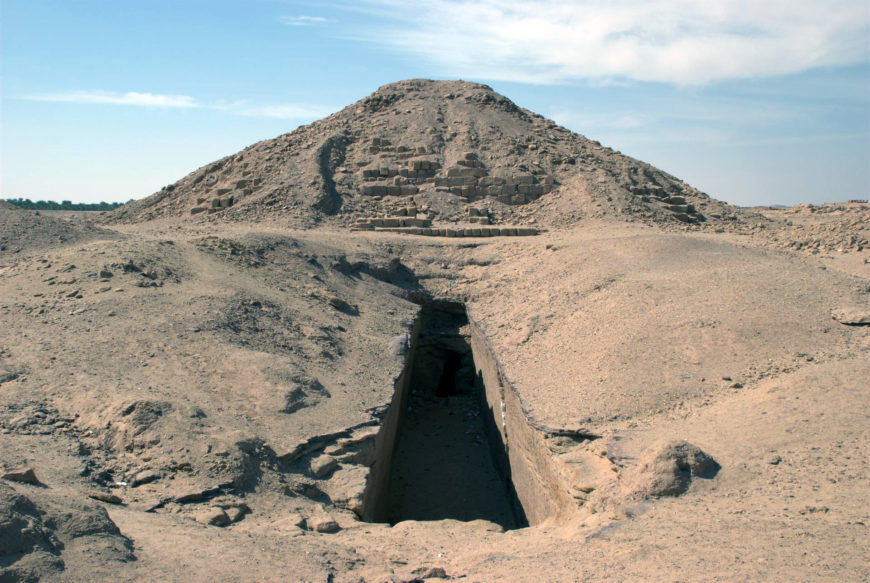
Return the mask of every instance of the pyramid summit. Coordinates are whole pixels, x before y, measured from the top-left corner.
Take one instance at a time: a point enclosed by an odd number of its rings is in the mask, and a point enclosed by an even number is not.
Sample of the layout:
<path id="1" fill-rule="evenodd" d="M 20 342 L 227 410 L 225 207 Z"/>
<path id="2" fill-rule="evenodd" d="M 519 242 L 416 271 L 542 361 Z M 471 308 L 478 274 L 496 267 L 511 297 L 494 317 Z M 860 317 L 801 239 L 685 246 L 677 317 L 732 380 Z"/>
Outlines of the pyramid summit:
<path id="1" fill-rule="evenodd" d="M 635 220 L 676 225 L 702 225 L 732 218 L 737 212 L 665 172 L 606 147 L 519 106 L 485 85 L 470 82 L 416 79 L 387 84 L 366 97 L 325 118 L 206 165 L 151 196 L 116 211 L 114 219 L 131 223 L 170 215 L 235 221 L 274 216 L 298 221 L 301 227 L 321 222 L 365 226 L 364 217 L 422 216 L 421 220 L 455 222 L 470 217 L 495 224 L 534 220 L 546 226 L 567 225 L 583 217 L 623 214 Z M 560 200 L 558 205 L 543 205 L 553 195 Z"/>

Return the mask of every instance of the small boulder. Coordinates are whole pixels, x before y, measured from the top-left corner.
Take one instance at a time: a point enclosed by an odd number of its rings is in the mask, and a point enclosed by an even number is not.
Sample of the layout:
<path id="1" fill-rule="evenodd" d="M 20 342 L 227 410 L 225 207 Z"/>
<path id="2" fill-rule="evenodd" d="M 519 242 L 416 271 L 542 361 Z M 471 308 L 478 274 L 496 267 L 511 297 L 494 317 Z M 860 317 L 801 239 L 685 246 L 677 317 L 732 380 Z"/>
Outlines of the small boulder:
<path id="1" fill-rule="evenodd" d="M 324 514 L 319 514 L 307 520 L 307 525 L 310 530 L 321 533 L 327 533 L 329 534 L 337 532 L 341 529 L 337 522 L 327 514 L 323 513 Z"/>
<path id="2" fill-rule="evenodd" d="M 850 326 L 870 326 L 870 308 L 847 307 L 849 308 L 841 308 L 832 312 L 832 318 L 842 324 Z"/>
<path id="3" fill-rule="evenodd" d="M 122 499 L 118 496 L 114 494 L 95 490 L 87 492 L 87 496 L 93 499 L 112 504 L 122 504 Z"/>
<path id="4" fill-rule="evenodd" d="M 143 470 L 135 475 L 130 482 L 130 487 L 137 487 L 144 484 L 155 481 L 161 478 L 161 473 L 154 470 Z"/>
<path id="5" fill-rule="evenodd" d="M 24 483 L 35 485 L 40 485 L 41 483 L 36 476 L 34 470 L 29 467 L 22 467 L 9 470 L 3 473 L 2 478 L 7 480 Z"/>
<path id="6" fill-rule="evenodd" d="M 310 462 L 309 468 L 313 476 L 318 479 L 326 476 L 334 470 L 338 466 L 338 462 L 332 457 L 328 455 L 321 455 Z"/>
<path id="7" fill-rule="evenodd" d="M 446 579 L 450 578 L 443 567 L 420 567 L 411 572 L 422 580 L 429 579 Z"/>
<path id="8" fill-rule="evenodd" d="M 198 522 L 208 525 L 222 527 L 228 525 L 230 522 L 230 518 L 223 509 L 215 507 L 208 507 L 196 513 L 195 517 Z"/>
<path id="9" fill-rule="evenodd" d="M 332 296 L 328 300 L 329 305 L 339 311 L 349 315 L 358 315 L 359 313 L 358 307 L 336 296 Z"/>
<path id="10" fill-rule="evenodd" d="M 679 496 L 687 491 L 693 477 L 710 478 L 714 477 L 720 468 L 719 464 L 710 456 L 694 445 L 682 440 L 674 440 L 650 448 L 642 455 L 633 490 L 643 498 L 656 498 L 666 496 Z"/>

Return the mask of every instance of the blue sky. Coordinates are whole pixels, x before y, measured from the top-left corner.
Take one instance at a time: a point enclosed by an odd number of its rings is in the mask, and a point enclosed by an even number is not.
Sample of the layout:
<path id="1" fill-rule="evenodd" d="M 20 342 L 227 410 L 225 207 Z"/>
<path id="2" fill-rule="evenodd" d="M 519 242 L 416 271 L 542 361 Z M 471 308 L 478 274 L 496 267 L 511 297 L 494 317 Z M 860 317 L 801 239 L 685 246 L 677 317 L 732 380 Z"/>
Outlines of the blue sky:
<path id="1" fill-rule="evenodd" d="M 497 0 L 357 1 L 223 0 L 2 0 L 0 7 L 0 143 L 2 196 L 87 202 L 120 201 L 146 196 L 206 163 L 319 118 L 371 93 L 380 85 L 407 78 L 467 79 L 486 83 L 515 102 L 624 153 L 649 162 L 720 199 L 740 205 L 814 203 L 869 197 L 870 172 L 870 9 L 866 0 L 709 0 L 587 0 L 567 1 Z"/>

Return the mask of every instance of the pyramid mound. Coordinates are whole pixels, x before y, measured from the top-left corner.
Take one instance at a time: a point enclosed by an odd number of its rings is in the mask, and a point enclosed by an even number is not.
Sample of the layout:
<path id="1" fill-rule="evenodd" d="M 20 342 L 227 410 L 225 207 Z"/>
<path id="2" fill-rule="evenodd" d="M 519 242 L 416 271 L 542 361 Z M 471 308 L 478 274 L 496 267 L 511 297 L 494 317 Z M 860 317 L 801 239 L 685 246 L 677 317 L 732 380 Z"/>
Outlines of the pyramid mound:
<path id="1" fill-rule="evenodd" d="M 487 86 L 471 82 L 416 80 L 387 84 L 369 96 L 328 117 L 271 140 L 265 140 L 201 168 L 151 196 L 114 211 L 111 221 L 136 222 L 169 216 L 187 216 L 202 220 L 247 220 L 277 215 L 304 226 L 326 221 L 346 225 L 365 216 L 424 215 L 427 220 L 457 221 L 469 216 L 496 223 L 534 218 L 547 226 L 568 224 L 581 217 L 620 214 L 659 224 L 702 225 L 733 219 L 738 210 L 712 199 L 669 174 L 570 131 L 541 116 L 519 107 Z"/>

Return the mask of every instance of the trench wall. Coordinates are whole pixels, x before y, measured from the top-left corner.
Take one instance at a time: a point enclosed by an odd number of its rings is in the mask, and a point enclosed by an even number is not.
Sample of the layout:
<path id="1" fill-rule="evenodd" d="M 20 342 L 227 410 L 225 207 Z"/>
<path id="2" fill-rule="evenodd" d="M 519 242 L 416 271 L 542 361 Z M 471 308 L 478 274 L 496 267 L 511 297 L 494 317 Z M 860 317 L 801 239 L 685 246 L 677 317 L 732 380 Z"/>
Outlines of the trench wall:
<path id="1" fill-rule="evenodd" d="M 381 428 L 375 439 L 375 461 L 371 467 L 363 498 L 363 512 L 362 519 L 367 522 L 387 522 L 389 482 L 393 458 L 399 433 L 407 406 L 410 385 L 422 318 L 422 310 L 417 315 L 410 337 L 408 348 L 404 356 L 405 360 L 402 371 L 395 380 L 393 398 Z"/>
<path id="2" fill-rule="evenodd" d="M 483 332 L 469 313 L 468 318 L 472 329 L 471 342 L 477 377 L 483 383 L 486 414 L 491 416 L 489 426 L 494 429 L 488 437 L 497 450 L 499 439 L 505 453 L 500 461 L 496 459 L 499 471 L 503 472 L 511 481 L 522 512 L 530 525 L 538 524 L 576 505 L 553 466 L 552 455 L 545 442 L 546 432 L 534 427 L 525 412 L 519 395 L 506 378 L 496 357 Z"/>

